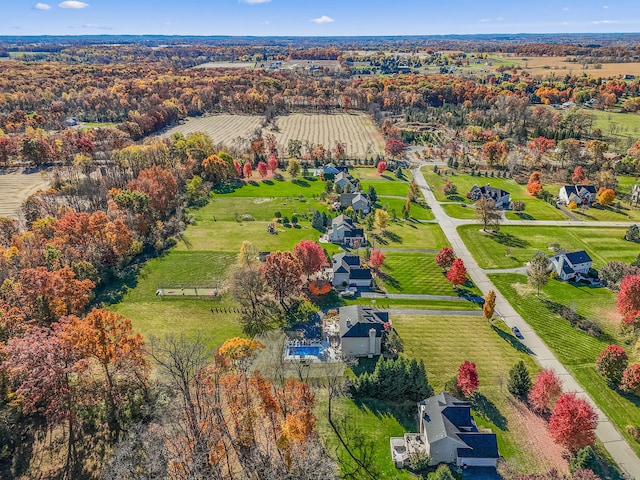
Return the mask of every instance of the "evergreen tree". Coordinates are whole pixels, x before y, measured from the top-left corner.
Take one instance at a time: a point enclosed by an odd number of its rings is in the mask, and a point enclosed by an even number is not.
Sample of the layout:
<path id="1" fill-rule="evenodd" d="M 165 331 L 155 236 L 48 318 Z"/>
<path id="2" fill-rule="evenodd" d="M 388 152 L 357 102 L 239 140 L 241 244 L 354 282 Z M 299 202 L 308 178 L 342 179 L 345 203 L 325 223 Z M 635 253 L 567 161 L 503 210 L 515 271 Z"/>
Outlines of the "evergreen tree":
<path id="1" fill-rule="evenodd" d="M 314 210 L 311 223 L 313 228 L 320 231 L 324 231 L 324 222 L 322 214 L 318 211 Z"/>
<path id="2" fill-rule="evenodd" d="M 532 385 L 532 381 L 529 373 L 523 361 L 521 360 L 510 369 L 507 385 L 508 391 L 516 397 L 525 397 L 527 396 Z"/>
<path id="3" fill-rule="evenodd" d="M 397 178 L 402 179 L 403 177 L 403 172 L 401 166 L 398 166 L 396 170 L 395 169 L 395 174 Z"/>
<path id="4" fill-rule="evenodd" d="M 369 199 L 372 204 L 375 204 L 377 201 L 377 195 L 376 191 L 374 187 L 370 185 L 368 189 L 368 193 Z"/>

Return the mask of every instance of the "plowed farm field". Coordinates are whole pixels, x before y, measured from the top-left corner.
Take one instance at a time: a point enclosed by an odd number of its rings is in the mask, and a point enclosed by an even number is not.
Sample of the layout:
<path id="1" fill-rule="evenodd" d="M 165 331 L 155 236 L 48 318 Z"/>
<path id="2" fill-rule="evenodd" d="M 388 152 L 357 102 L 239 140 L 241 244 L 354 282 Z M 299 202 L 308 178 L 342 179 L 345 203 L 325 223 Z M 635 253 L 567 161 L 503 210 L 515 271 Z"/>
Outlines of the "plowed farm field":
<path id="1" fill-rule="evenodd" d="M 263 130 L 263 134 L 272 133 L 276 136 L 280 151 L 284 153 L 289 139 L 300 140 L 304 146 L 306 142 L 314 144 L 322 144 L 326 148 L 333 148 L 337 142 L 345 143 L 348 158 L 360 158 L 371 157 L 384 151 L 385 141 L 378 128 L 367 115 L 354 113 L 326 114 L 305 114 L 297 113 L 276 118 L 279 131 Z M 214 116 L 192 118 L 168 131 L 167 136 L 176 133 L 188 134 L 199 130 L 208 134 L 214 142 L 230 145 L 237 144 L 241 139 L 248 140 L 252 133 L 261 126 L 263 116 L 216 115 Z"/>
<path id="2" fill-rule="evenodd" d="M 18 218 L 22 202 L 30 195 L 41 189 L 46 189 L 49 185 L 49 181 L 46 175 L 40 172 L 34 173 L 7 172 L 0 170 L 0 207 L 0 218 Z"/>

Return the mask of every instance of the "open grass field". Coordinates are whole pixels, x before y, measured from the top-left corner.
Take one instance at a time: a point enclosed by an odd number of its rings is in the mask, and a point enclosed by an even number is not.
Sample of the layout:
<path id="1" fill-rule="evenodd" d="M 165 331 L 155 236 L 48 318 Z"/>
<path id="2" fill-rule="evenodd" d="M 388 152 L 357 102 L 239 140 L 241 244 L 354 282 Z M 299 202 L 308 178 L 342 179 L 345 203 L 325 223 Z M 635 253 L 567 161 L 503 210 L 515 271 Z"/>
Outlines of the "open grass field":
<path id="1" fill-rule="evenodd" d="M 307 114 L 297 113 L 277 118 L 278 131 L 263 131 L 263 133 L 274 133 L 283 156 L 289 139 L 299 140 L 303 143 L 320 144 L 332 149 L 339 141 L 345 143 L 347 158 L 358 158 L 373 157 L 383 152 L 385 145 L 384 137 L 368 115 L 357 113 L 319 114 Z M 187 119 L 184 123 L 167 131 L 164 135 L 169 137 L 175 133 L 189 134 L 200 130 L 209 135 L 215 143 L 232 144 L 243 139 L 247 140 L 254 131 L 262 128 L 263 117 L 259 116 L 221 114 Z"/>
<path id="2" fill-rule="evenodd" d="M 378 231 L 370 232 L 366 232 L 370 242 L 374 248 L 394 248 L 409 249 L 432 250 L 439 250 L 448 244 L 443 232 L 439 225 L 435 223 L 421 223 L 405 222 L 401 220 L 397 222 L 390 222 L 386 232 L 382 233 Z"/>
<path id="3" fill-rule="evenodd" d="M 249 69 L 255 68 L 255 62 L 245 62 L 237 61 L 239 62 L 227 61 L 229 62 L 222 61 L 217 62 L 209 62 L 198 65 L 193 67 L 195 69 L 228 69 L 232 68 Z"/>
<path id="4" fill-rule="evenodd" d="M 406 203 L 406 199 L 402 198 L 397 198 L 385 196 L 378 196 L 377 204 L 386 210 L 392 219 L 393 217 L 394 211 L 397 218 L 402 218 L 402 211 Z M 415 220 L 433 220 L 434 216 L 432 210 L 426 203 L 420 204 L 412 202 L 410 205 L 410 209 L 409 218 Z"/>
<path id="5" fill-rule="evenodd" d="M 14 172 L 8 172 L 0 169 L 0 197 L 3 201 L 0 201 L 0 217 L 17 218 L 19 214 L 22 202 L 30 195 L 41 189 L 46 189 L 49 185 L 49 181 L 45 172 L 28 173 Z"/>
<path id="6" fill-rule="evenodd" d="M 427 181 L 432 188 L 438 201 L 442 202 L 453 201 L 459 201 L 466 204 L 473 204 L 466 196 L 474 185 L 490 184 L 509 192 L 512 201 L 521 201 L 525 202 L 526 207 L 523 213 L 527 215 L 527 219 L 546 220 L 566 220 L 567 218 L 562 212 L 550 204 L 529 195 L 526 189 L 526 185 L 519 185 L 514 180 L 502 178 L 480 177 L 475 177 L 465 174 L 456 174 L 448 175 L 444 173 L 440 175 L 434 173 L 432 167 L 423 167 L 422 171 Z M 463 210 L 459 207 L 449 207 L 448 215 L 458 218 L 473 218 L 473 214 Z M 445 196 L 443 189 L 447 179 L 458 187 L 458 195 L 449 198 Z M 545 185 L 546 190 L 554 194 L 558 194 L 559 186 Z M 442 168 L 441 172 L 449 171 Z"/>
<path id="7" fill-rule="evenodd" d="M 435 254 L 415 253 L 395 253 L 389 254 L 382 269 L 382 276 L 383 284 L 388 293 L 401 293 L 456 296 L 457 292 L 447 280 L 441 269 L 435 262 Z M 481 294 L 477 289 L 471 289 L 470 293 Z"/>
<path id="8" fill-rule="evenodd" d="M 639 249 L 638 245 L 622 239 L 626 228 L 589 227 L 502 226 L 498 235 L 481 233 L 478 225 L 463 225 L 458 228 L 461 237 L 481 267 L 486 269 L 511 268 L 522 267 L 538 250 L 550 255 L 549 245 L 558 242 L 561 248 L 569 250 L 585 250 L 592 258 L 594 268 L 599 268 L 608 262 L 614 260 L 630 262 L 637 256 Z M 506 255 L 506 248 L 510 249 L 510 254 Z"/>
<path id="9" fill-rule="evenodd" d="M 621 144 L 621 148 L 625 149 L 628 148 L 627 141 L 636 142 L 640 137 L 640 114 L 636 113 L 620 113 L 591 109 L 587 110 L 593 117 L 593 128 L 599 128 L 602 132 L 604 136 L 620 139 L 626 141 Z"/>
<path id="10" fill-rule="evenodd" d="M 631 446 L 640 455 L 640 446 L 626 432 L 626 425 L 640 425 L 640 398 L 621 394 L 609 388 L 595 369 L 595 357 L 608 345 L 614 343 L 624 346 L 617 334 L 615 313 L 612 313 L 615 297 L 612 292 L 605 289 L 591 289 L 584 287 L 579 288 L 552 280 L 543 290 L 542 297 L 570 306 L 574 306 L 579 313 L 599 320 L 605 334 L 602 338 L 597 339 L 575 329 L 566 321 L 549 310 L 545 305 L 527 285 L 527 278 L 521 275 L 501 274 L 491 276 L 492 281 L 536 332 L 555 353 L 561 361 L 627 438 Z"/>

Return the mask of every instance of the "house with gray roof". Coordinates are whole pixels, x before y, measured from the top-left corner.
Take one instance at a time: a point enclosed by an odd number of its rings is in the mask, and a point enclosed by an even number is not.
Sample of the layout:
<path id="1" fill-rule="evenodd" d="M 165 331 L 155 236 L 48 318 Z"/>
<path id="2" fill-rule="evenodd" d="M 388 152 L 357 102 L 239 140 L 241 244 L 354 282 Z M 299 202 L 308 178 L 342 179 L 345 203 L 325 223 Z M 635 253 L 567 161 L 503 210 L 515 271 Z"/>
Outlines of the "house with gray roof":
<path id="1" fill-rule="evenodd" d="M 582 276 L 587 276 L 592 266 L 592 259 L 584 250 L 572 252 L 560 253 L 549 259 L 553 269 L 563 281 L 576 281 L 580 280 Z"/>
<path id="2" fill-rule="evenodd" d="M 381 354 L 382 340 L 384 329 L 384 324 L 389 321 L 389 317 L 388 312 L 381 311 L 367 306 L 355 305 L 339 308 L 339 329 L 342 358 L 355 357 L 367 357 L 371 358 Z"/>
<path id="3" fill-rule="evenodd" d="M 574 200 L 578 206 L 583 204 L 590 205 L 596 201 L 596 196 L 597 192 L 595 186 L 591 185 L 568 185 L 561 187 L 558 196 L 558 202 L 568 205 Z"/>
<path id="4" fill-rule="evenodd" d="M 391 452 L 394 463 L 399 468 L 407 467 L 412 454 L 419 451 L 427 454 L 430 458 L 430 465 L 437 465 L 443 463 L 454 464 L 460 467 L 472 466 L 485 467 L 496 467 L 499 457 L 496 434 L 486 431 L 479 431 L 475 421 L 471 414 L 471 407 L 468 402 L 459 400 L 446 393 L 441 393 L 417 403 L 419 422 L 419 433 L 409 433 L 401 437 L 394 437 L 390 439 Z"/>
<path id="5" fill-rule="evenodd" d="M 352 207 L 354 211 L 361 212 L 364 214 L 368 214 L 371 210 L 371 205 L 367 194 L 364 194 L 360 192 L 354 193 L 342 193 L 339 200 L 340 208 L 345 209 L 349 207 Z"/>
<path id="6" fill-rule="evenodd" d="M 355 192 L 356 188 L 354 179 L 347 173 L 346 174 L 343 170 L 334 176 L 334 185 L 340 188 L 340 191 L 344 192 L 351 193 Z"/>
<path id="7" fill-rule="evenodd" d="M 365 244 L 366 242 L 365 234 L 363 229 L 356 227 L 352 219 L 345 215 L 342 214 L 332 219 L 332 225 L 327 231 L 327 237 L 330 242 L 346 246 L 350 248 L 356 248 Z"/>
<path id="8" fill-rule="evenodd" d="M 333 263 L 332 270 L 333 276 L 332 285 L 337 286 L 371 287 L 373 278 L 370 269 L 362 267 L 360 257 L 357 255 L 344 252 L 332 256 Z"/>
<path id="9" fill-rule="evenodd" d="M 496 208 L 508 209 L 510 202 L 510 193 L 497 187 L 492 187 L 489 183 L 485 186 L 480 186 L 474 185 L 469 193 L 469 198 L 475 202 L 484 197 L 489 200 L 494 200 Z"/>

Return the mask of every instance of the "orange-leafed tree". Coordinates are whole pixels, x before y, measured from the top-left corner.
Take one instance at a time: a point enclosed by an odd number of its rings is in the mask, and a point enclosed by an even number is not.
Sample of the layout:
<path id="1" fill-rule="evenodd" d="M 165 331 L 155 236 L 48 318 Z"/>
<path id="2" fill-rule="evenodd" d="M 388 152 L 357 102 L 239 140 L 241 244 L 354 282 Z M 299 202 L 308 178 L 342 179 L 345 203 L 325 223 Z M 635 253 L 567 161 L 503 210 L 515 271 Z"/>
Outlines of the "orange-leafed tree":
<path id="1" fill-rule="evenodd" d="M 85 317 L 69 316 L 61 333 L 61 338 L 89 362 L 81 364 L 89 371 L 90 375 L 104 391 L 106 407 L 106 419 L 113 438 L 116 439 L 120 436 L 125 418 L 125 412 L 134 392 L 146 386 L 149 368 L 146 358 L 141 335 L 133 331 L 130 319 L 109 310 L 95 308 Z"/>
<path id="2" fill-rule="evenodd" d="M 586 178 L 583 167 L 581 166 L 577 166 L 574 170 L 571 178 L 573 183 L 575 184 L 579 184 L 583 182 Z"/>
<path id="3" fill-rule="evenodd" d="M 489 290 L 486 295 L 484 300 L 483 307 L 483 315 L 485 318 L 490 320 L 493 316 L 495 309 L 496 300 L 496 296 L 494 290 Z"/>
<path id="4" fill-rule="evenodd" d="M 288 311 L 288 300 L 301 292 L 303 285 L 301 281 L 302 272 L 302 268 L 299 261 L 293 253 L 284 251 L 286 252 L 273 252 L 267 256 L 266 260 L 262 267 L 262 274 L 268 288 L 284 309 Z"/>
<path id="5" fill-rule="evenodd" d="M 149 205 L 160 218 L 166 218 L 172 211 L 176 203 L 176 196 L 178 188 L 176 179 L 171 172 L 156 165 L 150 168 L 142 170 L 136 179 L 131 182 L 127 185 L 127 189 L 132 190 L 137 190 L 149 196 Z"/>
<path id="6" fill-rule="evenodd" d="M 615 193 L 614 189 L 600 188 L 597 195 L 597 200 L 601 205 L 606 206 L 611 204 L 615 199 Z"/>
<path id="7" fill-rule="evenodd" d="M 530 175 L 529 180 L 527 184 L 527 191 L 532 195 L 536 195 L 543 189 L 540 176 L 540 172 L 536 171 Z"/>

